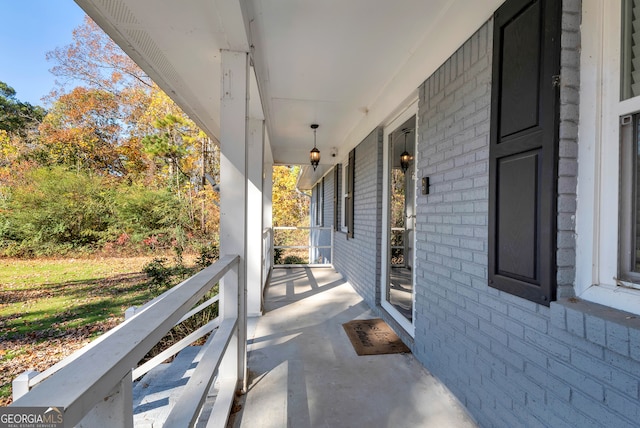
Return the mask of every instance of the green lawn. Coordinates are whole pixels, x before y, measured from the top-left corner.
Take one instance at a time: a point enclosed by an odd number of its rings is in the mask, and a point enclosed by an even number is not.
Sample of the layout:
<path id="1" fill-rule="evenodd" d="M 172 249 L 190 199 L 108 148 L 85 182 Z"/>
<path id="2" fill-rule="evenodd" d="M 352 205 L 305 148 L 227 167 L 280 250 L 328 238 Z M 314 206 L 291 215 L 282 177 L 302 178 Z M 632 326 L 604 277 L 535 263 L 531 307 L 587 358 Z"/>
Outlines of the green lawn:
<path id="1" fill-rule="evenodd" d="M 0 340 L 26 337 L 43 338 L 58 335 L 70 329 L 94 324 L 114 317 L 121 318 L 126 307 L 142 304 L 154 296 L 154 292 L 147 284 L 147 278 L 141 271 L 143 265 L 151 259 L 143 257 L 131 258 L 49 260 L 0 260 Z"/>
<path id="2" fill-rule="evenodd" d="M 140 305 L 159 293 L 155 288 L 148 285 L 148 279 L 141 268 L 152 260 L 150 256 L 149 257 L 120 258 L 51 260 L 26 260 L 0 259 L 0 406 L 10 403 L 11 382 L 17 375 L 28 369 L 42 371 L 87 343 L 93 338 L 120 323 L 127 307 Z"/>

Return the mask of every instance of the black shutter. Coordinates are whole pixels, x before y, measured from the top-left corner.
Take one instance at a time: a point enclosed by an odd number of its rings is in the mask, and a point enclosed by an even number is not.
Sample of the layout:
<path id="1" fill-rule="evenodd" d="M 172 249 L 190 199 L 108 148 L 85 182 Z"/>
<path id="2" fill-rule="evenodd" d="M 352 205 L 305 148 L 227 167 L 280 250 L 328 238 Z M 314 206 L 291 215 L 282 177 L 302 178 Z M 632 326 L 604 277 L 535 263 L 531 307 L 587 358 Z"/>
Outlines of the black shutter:
<path id="1" fill-rule="evenodd" d="M 355 172 L 355 148 L 350 151 L 349 156 L 349 163 L 347 173 L 347 185 L 346 210 L 347 237 L 352 239 L 354 236 L 354 194 Z"/>
<path id="2" fill-rule="evenodd" d="M 555 298 L 556 270 L 555 266 L 558 130 L 558 85 L 560 62 L 560 34 L 561 2 L 554 0 L 509 0 L 494 14 L 494 38 L 491 121 L 489 210 L 489 282 L 491 286 L 547 306 Z"/>
<path id="3" fill-rule="evenodd" d="M 334 197 L 333 202 L 334 224 L 334 230 L 337 231 L 339 230 L 340 219 L 339 216 L 340 213 L 338 204 L 340 191 L 339 180 L 339 176 L 340 172 L 338 163 L 334 168 Z"/>

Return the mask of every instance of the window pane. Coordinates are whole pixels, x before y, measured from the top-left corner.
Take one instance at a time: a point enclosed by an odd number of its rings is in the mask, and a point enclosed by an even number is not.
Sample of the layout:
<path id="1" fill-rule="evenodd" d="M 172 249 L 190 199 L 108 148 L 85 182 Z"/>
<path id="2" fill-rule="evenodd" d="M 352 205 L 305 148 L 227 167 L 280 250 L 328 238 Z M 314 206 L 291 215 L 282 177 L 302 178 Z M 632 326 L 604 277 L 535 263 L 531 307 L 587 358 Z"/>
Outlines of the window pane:
<path id="1" fill-rule="evenodd" d="M 621 99 L 623 100 L 640 95 L 640 0 L 623 0 L 622 9 L 621 74 Z"/>
<path id="2" fill-rule="evenodd" d="M 619 273 L 620 279 L 629 283 L 640 284 L 640 113 L 621 117 L 621 126 L 620 133 L 621 139 L 620 164 L 621 168 L 620 185 L 620 236 Z"/>

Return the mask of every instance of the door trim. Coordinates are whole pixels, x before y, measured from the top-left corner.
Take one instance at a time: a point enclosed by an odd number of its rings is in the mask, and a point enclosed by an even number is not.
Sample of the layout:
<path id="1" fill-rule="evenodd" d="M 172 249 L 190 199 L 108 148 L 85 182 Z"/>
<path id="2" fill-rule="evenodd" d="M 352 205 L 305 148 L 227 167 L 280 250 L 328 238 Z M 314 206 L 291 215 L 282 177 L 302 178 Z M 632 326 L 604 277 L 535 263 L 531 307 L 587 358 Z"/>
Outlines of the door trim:
<path id="1" fill-rule="evenodd" d="M 379 287 L 380 295 L 380 305 L 411 337 L 415 337 L 416 291 L 416 279 L 415 275 L 416 269 L 416 233 L 413 234 L 413 259 L 412 280 L 413 284 L 412 303 L 412 322 L 406 318 L 394 307 L 386 300 L 386 290 L 389 271 L 389 261 L 388 257 L 389 247 L 389 212 L 390 208 L 389 199 L 389 182 L 390 178 L 389 163 L 389 134 L 390 134 L 413 116 L 416 116 L 416 132 L 414 133 L 416 138 L 413 145 L 414 149 L 417 149 L 418 128 L 419 124 L 418 117 L 418 100 L 415 99 L 399 114 L 383 126 L 383 180 L 382 197 L 383 199 L 382 208 L 381 274 Z M 413 169 L 417 172 L 418 151 L 415 150 Z M 414 213 L 416 199 L 414 196 Z"/>

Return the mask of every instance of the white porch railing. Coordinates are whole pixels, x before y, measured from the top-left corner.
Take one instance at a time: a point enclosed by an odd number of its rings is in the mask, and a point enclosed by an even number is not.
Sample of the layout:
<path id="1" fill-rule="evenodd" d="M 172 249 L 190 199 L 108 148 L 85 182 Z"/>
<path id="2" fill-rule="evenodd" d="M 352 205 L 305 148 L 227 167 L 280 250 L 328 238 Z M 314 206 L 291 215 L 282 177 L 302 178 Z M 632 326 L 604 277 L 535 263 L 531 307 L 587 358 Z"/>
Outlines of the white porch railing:
<path id="1" fill-rule="evenodd" d="M 333 258 L 333 242 L 334 236 L 332 227 L 291 227 L 279 226 L 273 228 L 273 253 L 274 266 L 280 267 L 305 265 L 318 267 L 319 266 L 332 266 Z M 294 256 L 298 261 L 295 263 L 286 263 L 287 256 Z M 287 241 L 295 243 L 290 245 L 275 245 L 276 242 L 287 242 Z M 303 246 L 302 242 L 307 242 Z M 279 260 L 275 260 L 277 255 Z"/>
<path id="2" fill-rule="evenodd" d="M 42 373 L 27 372 L 14 381 L 14 406 L 56 407 L 63 412 L 65 426 L 106 427 L 133 427 L 132 380 L 141 376 L 157 364 L 212 330 L 217 329 L 208 339 L 201 352 L 202 358 L 164 424 L 169 427 L 188 427 L 194 425 L 214 380 L 219 384 L 218 394 L 207 426 L 225 427 L 239 380 L 238 363 L 242 361 L 237 340 L 239 329 L 246 329 L 246 319 L 240 315 L 239 304 L 245 293 L 238 284 L 239 256 L 224 256 L 215 263 L 138 309 L 135 314 L 97 340 Z M 135 369 L 139 361 L 176 325 L 216 301 L 220 301 L 219 316 L 157 357 Z M 191 310 L 220 280 L 220 294 Z"/>
<path id="3" fill-rule="evenodd" d="M 396 227 L 391 228 L 392 239 L 392 243 L 390 247 L 391 251 L 391 264 L 397 267 L 399 266 L 406 267 L 406 259 L 405 255 L 406 251 L 406 230 L 404 227 L 400 228 Z M 402 245 L 397 245 L 399 241 Z"/>

